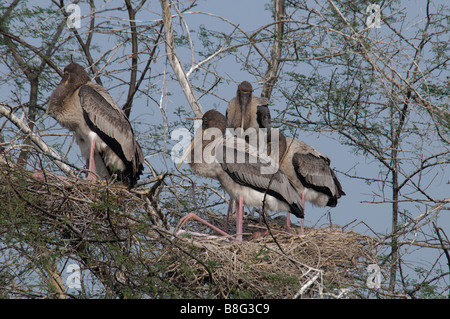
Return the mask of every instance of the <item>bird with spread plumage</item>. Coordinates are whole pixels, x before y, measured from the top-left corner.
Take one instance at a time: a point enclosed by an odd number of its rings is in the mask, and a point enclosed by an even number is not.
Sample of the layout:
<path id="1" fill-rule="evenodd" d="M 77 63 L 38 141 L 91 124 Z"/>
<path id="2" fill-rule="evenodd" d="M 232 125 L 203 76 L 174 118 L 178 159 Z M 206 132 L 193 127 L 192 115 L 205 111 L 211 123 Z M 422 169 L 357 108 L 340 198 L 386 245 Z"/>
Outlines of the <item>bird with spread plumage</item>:
<path id="1" fill-rule="evenodd" d="M 255 207 L 260 206 L 269 211 L 278 212 L 290 211 L 299 218 L 303 218 L 303 204 L 301 198 L 285 174 L 273 162 L 271 158 L 260 153 L 243 139 L 225 134 L 227 122 L 223 114 L 215 110 L 209 110 L 202 117 L 202 129 L 197 131 L 190 145 L 186 150 L 178 165 L 178 169 L 190 153 L 191 157 L 189 164 L 193 171 L 199 175 L 217 180 L 236 203 L 237 216 L 236 221 L 237 225 L 236 229 L 238 241 L 242 241 L 243 205 Z M 181 220 L 179 226 L 189 219 L 194 217 L 225 236 L 225 232 L 213 226 L 191 212 Z"/>
<path id="2" fill-rule="evenodd" d="M 247 142 L 252 141 L 254 146 L 258 147 L 259 152 L 267 154 L 273 159 L 277 159 L 283 172 L 287 176 L 301 196 L 303 204 L 307 201 L 316 206 L 322 207 L 326 206 L 335 207 L 339 198 L 345 194 L 340 183 L 330 165 L 330 159 L 309 145 L 298 139 L 286 138 L 279 130 L 272 128 L 270 112 L 267 99 L 253 96 L 253 87 L 248 81 L 244 81 L 239 84 L 236 97 L 231 100 L 227 109 L 227 126 L 235 129 L 241 128 Z M 287 232 L 290 232 L 290 214 L 288 211 L 286 223 Z M 300 234 L 304 233 L 304 220 L 302 217 L 301 221 Z M 259 132 L 264 129 L 263 133 Z M 265 139 L 261 141 L 261 137 Z"/>
<path id="3" fill-rule="evenodd" d="M 76 63 L 71 63 L 64 68 L 64 74 L 62 80 L 52 93 L 50 97 L 49 108 L 56 120 L 64 127 L 73 132 L 89 171 L 87 177 L 89 179 L 95 179 L 95 174 L 106 180 L 116 173 L 118 179 L 130 187 L 134 186 L 142 173 L 144 158 L 141 147 L 135 137 L 131 124 L 123 111 L 117 104 L 104 87 L 92 82 L 83 67 Z"/>
<path id="4" fill-rule="evenodd" d="M 280 166 L 283 171 L 288 177 L 300 195 L 303 203 L 309 202 L 316 206 L 323 207 L 327 206 L 332 207 L 336 206 L 339 198 L 346 195 L 334 171 L 330 166 L 330 159 L 313 147 L 300 140 L 292 138 L 286 138 L 280 131 L 279 136 L 279 148 Z M 289 232 L 289 212 L 287 217 L 287 227 Z M 301 221 L 301 233 L 303 233 L 303 218 Z"/>

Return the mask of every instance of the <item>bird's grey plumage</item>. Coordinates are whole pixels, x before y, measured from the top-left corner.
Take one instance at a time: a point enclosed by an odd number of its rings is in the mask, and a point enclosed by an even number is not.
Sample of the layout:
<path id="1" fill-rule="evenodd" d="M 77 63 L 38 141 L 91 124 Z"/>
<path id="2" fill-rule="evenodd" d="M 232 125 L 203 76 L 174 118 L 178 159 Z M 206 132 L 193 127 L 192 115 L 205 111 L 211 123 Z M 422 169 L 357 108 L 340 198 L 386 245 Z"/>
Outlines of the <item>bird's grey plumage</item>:
<path id="1" fill-rule="evenodd" d="M 260 153 L 252 146 L 246 143 L 241 139 L 235 137 L 227 136 L 224 139 L 231 139 L 234 143 L 234 147 L 230 147 L 230 142 L 225 141 L 222 146 L 224 155 L 230 152 L 234 153 L 234 161 L 226 161 L 216 155 L 220 163 L 222 168 L 234 182 L 240 185 L 251 188 L 262 194 L 266 194 L 271 196 L 279 201 L 283 202 L 287 205 L 285 208 L 289 208 L 297 217 L 302 218 L 304 217 L 301 198 L 283 171 L 277 167 L 272 159 Z M 283 205 L 273 203 L 268 205 L 262 201 L 255 200 L 254 202 L 244 200 L 246 205 L 253 206 L 265 205 L 268 210 L 277 211 L 283 211 Z M 225 187 L 234 199 L 241 191 L 230 183 L 229 187 Z M 243 148 L 245 151 L 245 155 L 239 154 Z M 237 160 L 244 157 L 244 162 Z M 265 169 L 267 173 L 264 173 Z"/>
<path id="2" fill-rule="evenodd" d="M 300 197 L 289 180 L 278 167 L 273 167 L 273 160 L 267 156 L 258 153 L 256 149 L 247 143 L 242 139 L 230 136 L 217 137 L 212 141 L 202 140 L 204 150 L 207 144 L 214 152 L 210 154 L 215 158 L 204 158 L 202 163 L 190 163 L 191 168 L 198 174 L 207 177 L 217 179 L 232 198 L 237 200 L 240 195 L 244 195 L 244 204 L 250 206 L 264 206 L 267 210 L 276 211 L 291 211 L 297 216 L 303 219 L 303 205 Z M 203 122 L 208 122 L 208 128 L 220 126 L 223 135 L 225 131 L 226 119 L 222 114 L 214 110 L 209 110 L 203 117 Z M 214 118 L 215 123 L 211 123 L 210 118 Z M 265 167 L 269 173 L 263 174 Z M 210 152 L 206 152 L 206 156 L 209 156 Z M 200 142 L 201 138 L 196 141 Z M 238 154 L 241 152 L 245 154 Z"/>
<path id="3" fill-rule="evenodd" d="M 50 108 L 57 121 L 63 126 L 74 132 L 83 156 L 89 161 L 90 149 L 90 143 L 93 137 L 96 137 L 95 148 L 95 168 L 98 175 L 103 178 L 109 178 L 112 173 L 116 173 L 120 179 L 132 187 L 142 174 L 144 157 L 140 145 L 136 140 L 130 122 L 122 110 L 103 87 L 91 81 L 82 66 L 73 62 L 64 68 L 64 76 L 59 85 L 53 92 L 50 98 Z"/>
<path id="4" fill-rule="evenodd" d="M 330 165 L 330 159 L 326 156 L 311 146 L 298 139 L 285 138 L 286 151 L 282 152 L 281 167 L 298 191 L 299 193 L 304 195 L 305 200 L 310 202 L 318 206 L 336 206 L 338 199 L 345 194 L 340 183 Z"/>

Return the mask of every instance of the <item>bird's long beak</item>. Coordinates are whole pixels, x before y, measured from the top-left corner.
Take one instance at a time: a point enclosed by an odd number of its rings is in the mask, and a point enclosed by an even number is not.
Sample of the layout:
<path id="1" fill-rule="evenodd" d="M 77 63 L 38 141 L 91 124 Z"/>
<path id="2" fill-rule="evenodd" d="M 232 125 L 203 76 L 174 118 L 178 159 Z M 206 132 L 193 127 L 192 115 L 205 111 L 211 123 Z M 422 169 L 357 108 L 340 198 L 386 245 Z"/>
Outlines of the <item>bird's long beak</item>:
<path id="1" fill-rule="evenodd" d="M 47 108 L 46 109 L 45 116 L 48 116 L 50 113 L 50 103 L 51 102 L 47 103 Z"/>
<path id="2" fill-rule="evenodd" d="M 244 131 L 244 120 L 245 108 L 247 107 L 243 106 L 242 105 L 241 120 L 241 129 L 240 134 L 242 138 Z"/>
<path id="3" fill-rule="evenodd" d="M 249 101 L 251 91 L 242 91 L 240 92 L 241 96 L 241 100 L 239 101 L 241 106 L 241 138 L 244 134 L 244 121 L 246 113 L 246 111 Z"/>
<path id="4" fill-rule="evenodd" d="M 177 166 L 177 170 L 179 170 L 181 166 L 186 159 L 189 154 L 190 154 L 194 144 L 194 140 L 196 139 L 193 139 L 186 150 L 185 151 L 182 156 L 180 160 L 180 161 Z"/>
<path id="5" fill-rule="evenodd" d="M 70 74 L 68 74 L 67 77 L 66 82 L 65 80 L 64 85 L 68 85 L 70 78 Z"/>

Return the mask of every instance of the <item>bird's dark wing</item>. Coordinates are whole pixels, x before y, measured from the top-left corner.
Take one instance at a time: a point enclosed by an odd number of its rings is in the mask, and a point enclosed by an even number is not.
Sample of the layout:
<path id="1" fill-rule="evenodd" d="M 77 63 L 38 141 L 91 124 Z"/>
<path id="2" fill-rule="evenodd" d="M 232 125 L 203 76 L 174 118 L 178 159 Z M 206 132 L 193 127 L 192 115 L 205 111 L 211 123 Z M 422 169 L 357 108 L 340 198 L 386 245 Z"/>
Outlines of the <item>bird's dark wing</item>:
<path id="1" fill-rule="evenodd" d="M 127 167 L 130 166 L 131 171 L 135 174 L 143 169 L 142 163 L 144 159 L 141 148 L 135 139 L 132 127 L 125 114 L 103 87 L 93 83 L 88 83 L 80 88 L 78 94 L 80 99 L 80 103 L 83 110 L 83 115 L 90 129 L 99 135 L 102 140 L 120 157 Z"/>
<path id="2" fill-rule="evenodd" d="M 267 194 L 287 203 L 289 206 L 295 206 L 293 213 L 300 218 L 303 217 L 303 207 L 300 197 L 293 187 L 289 180 L 280 169 L 268 170 L 271 172 L 264 175 L 265 169 L 269 168 L 272 164 L 263 159 L 258 158 L 248 152 L 243 152 L 240 150 L 223 145 L 223 151 L 225 155 L 228 152 L 233 152 L 234 156 L 234 160 L 230 161 L 222 160 L 221 163 L 222 169 L 237 183 L 244 186 L 249 187 L 263 193 L 267 192 Z"/>
<path id="3" fill-rule="evenodd" d="M 319 157 L 310 153 L 300 153 L 296 152 L 292 159 L 292 164 L 298 177 L 304 186 L 325 194 L 331 197 L 336 197 L 337 193 L 337 187 L 335 182 L 336 178 L 329 165 L 329 158 Z"/>

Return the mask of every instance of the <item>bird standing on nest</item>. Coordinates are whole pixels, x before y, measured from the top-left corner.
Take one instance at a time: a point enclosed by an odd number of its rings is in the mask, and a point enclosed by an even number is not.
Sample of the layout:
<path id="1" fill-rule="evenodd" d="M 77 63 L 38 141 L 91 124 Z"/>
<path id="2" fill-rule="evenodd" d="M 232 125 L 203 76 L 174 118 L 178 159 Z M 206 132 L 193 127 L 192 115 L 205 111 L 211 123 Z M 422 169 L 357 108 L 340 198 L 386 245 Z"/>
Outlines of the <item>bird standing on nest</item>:
<path id="1" fill-rule="evenodd" d="M 50 99 L 49 107 L 57 121 L 63 126 L 74 132 L 77 143 L 81 150 L 82 155 L 86 160 L 86 165 L 89 170 L 87 178 L 92 179 L 97 175 L 104 179 L 110 178 L 112 174 L 117 174 L 117 178 L 127 184 L 130 188 L 134 186 L 142 173 L 144 158 L 140 145 L 135 138 L 133 130 L 129 121 L 125 114 L 105 89 L 101 86 L 91 81 L 88 75 L 82 66 L 76 63 L 71 63 L 64 68 L 64 74 L 62 80 L 52 93 Z"/>
<path id="2" fill-rule="evenodd" d="M 258 97 L 253 95 L 253 88 L 250 82 L 246 81 L 242 81 L 238 86 L 236 97 L 232 98 L 227 107 L 226 113 L 227 123 L 227 127 L 236 129 L 240 129 L 240 134 L 235 134 L 242 136 L 245 134 L 246 141 L 256 147 L 258 147 L 257 142 L 259 142 L 259 136 L 258 131 L 260 128 L 269 131 L 271 127 L 271 122 L 270 111 L 268 105 L 268 101 L 266 98 Z M 253 133 L 258 138 L 252 140 Z M 250 132 L 244 132 L 250 128 L 251 128 Z"/>
<path id="3" fill-rule="evenodd" d="M 216 110 L 209 110 L 202 116 L 202 127 L 195 135 L 190 145 L 186 150 L 177 168 L 179 168 L 188 155 L 191 154 L 191 160 L 189 164 L 195 173 L 205 177 L 216 179 L 220 182 L 222 186 L 236 203 L 237 217 L 237 239 L 242 242 L 243 204 L 255 207 L 260 206 L 270 211 L 290 211 L 298 217 L 303 219 L 303 204 L 299 195 L 283 172 L 272 163 L 272 159 L 257 152 L 256 148 L 246 143 L 244 139 L 224 135 L 227 125 L 225 116 Z M 197 219 L 223 235 L 227 235 L 227 233 L 206 222 L 191 212 L 180 221 L 179 226 L 191 218 Z"/>
<path id="4" fill-rule="evenodd" d="M 260 153 L 265 152 L 274 159 L 278 159 L 282 170 L 302 197 L 303 206 L 306 200 L 314 205 L 322 207 L 326 206 L 335 207 L 339 198 L 345 194 L 340 183 L 330 165 L 330 159 L 309 145 L 300 140 L 287 138 L 279 131 L 271 128 L 271 118 L 267 99 L 253 96 L 253 88 L 249 82 L 244 81 L 239 84 L 236 97 L 231 100 L 227 109 L 227 122 L 229 127 L 241 129 L 247 141 L 253 141 L 252 145 L 258 148 Z M 290 214 L 288 211 L 286 223 L 287 232 L 290 232 Z M 266 144 L 258 139 L 265 136 L 259 132 L 265 128 Z M 300 234 L 304 233 L 304 220 L 302 217 L 301 221 Z M 252 138 L 252 134 L 257 136 Z"/>
<path id="5" fill-rule="evenodd" d="M 279 135 L 280 141 L 280 158 L 281 168 L 288 177 L 301 197 L 304 204 L 306 200 L 316 206 L 322 207 L 326 206 L 333 207 L 337 205 L 338 199 L 345 195 L 341 185 L 333 170 L 330 166 L 330 159 L 326 156 L 311 146 L 300 140 L 291 138 L 286 138 L 280 131 Z M 287 218 L 287 226 L 289 230 L 290 220 L 288 211 Z M 303 218 L 301 221 L 301 233 L 303 233 Z"/>

